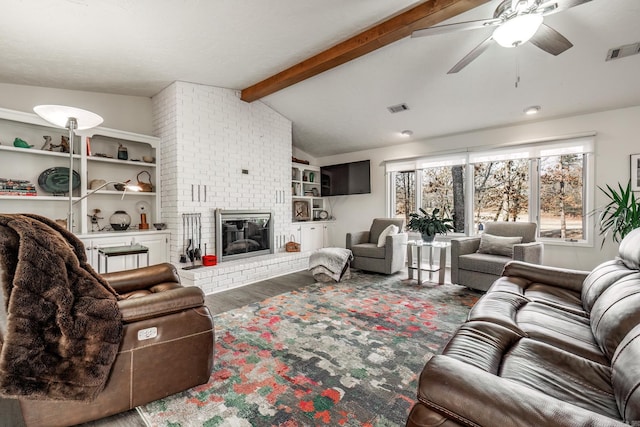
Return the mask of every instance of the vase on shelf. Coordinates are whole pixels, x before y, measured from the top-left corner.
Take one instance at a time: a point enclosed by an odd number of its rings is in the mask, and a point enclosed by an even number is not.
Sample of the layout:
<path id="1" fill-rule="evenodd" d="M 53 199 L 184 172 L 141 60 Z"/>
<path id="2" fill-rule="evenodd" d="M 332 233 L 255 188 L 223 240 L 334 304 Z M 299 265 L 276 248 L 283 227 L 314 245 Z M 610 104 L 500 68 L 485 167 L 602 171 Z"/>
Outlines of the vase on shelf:
<path id="1" fill-rule="evenodd" d="M 129 226 L 131 222 L 131 218 L 126 212 L 122 210 L 118 210 L 110 217 L 109 221 L 112 228 L 117 231 L 122 231 L 126 230 Z"/>

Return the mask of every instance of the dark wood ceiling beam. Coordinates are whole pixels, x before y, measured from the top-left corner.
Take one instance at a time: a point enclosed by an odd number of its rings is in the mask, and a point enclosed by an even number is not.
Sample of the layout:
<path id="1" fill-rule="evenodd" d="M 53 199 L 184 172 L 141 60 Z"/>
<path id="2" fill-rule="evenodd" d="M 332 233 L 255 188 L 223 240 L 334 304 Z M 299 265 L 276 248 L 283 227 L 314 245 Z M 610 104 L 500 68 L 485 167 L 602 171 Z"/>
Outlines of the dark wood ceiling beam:
<path id="1" fill-rule="evenodd" d="M 264 80 L 242 90 L 241 99 L 247 102 L 252 102 L 364 55 L 376 50 L 410 35 L 413 31 L 435 25 L 485 3 L 491 0 L 427 0 L 427 1 L 389 18 L 382 22 L 324 51 Z"/>

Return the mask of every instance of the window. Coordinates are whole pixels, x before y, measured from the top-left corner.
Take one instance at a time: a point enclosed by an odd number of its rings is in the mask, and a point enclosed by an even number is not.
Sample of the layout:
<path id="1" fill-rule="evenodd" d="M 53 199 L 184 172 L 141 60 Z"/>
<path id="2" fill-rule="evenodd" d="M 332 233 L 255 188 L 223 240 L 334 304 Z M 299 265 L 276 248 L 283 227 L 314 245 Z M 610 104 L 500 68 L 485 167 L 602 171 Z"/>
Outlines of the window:
<path id="1" fill-rule="evenodd" d="M 540 197 L 539 230 L 540 237 L 579 240 L 585 240 L 584 184 L 584 154 L 569 154 L 571 155 L 550 156 L 541 158 L 539 164 L 539 193 Z"/>
<path id="2" fill-rule="evenodd" d="M 416 175 L 415 171 L 400 171 L 395 173 L 395 183 L 394 187 L 395 191 L 395 208 L 394 217 L 405 217 L 405 225 L 409 220 L 409 214 L 416 211 L 416 194 L 415 190 L 416 186 Z"/>
<path id="3" fill-rule="evenodd" d="M 478 229 L 480 224 L 490 221 L 529 221 L 529 161 L 524 159 L 502 161 L 474 163 L 474 229 Z"/>
<path id="4" fill-rule="evenodd" d="M 393 215 L 406 217 L 419 206 L 429 212 L 436 208 L 441 209 L 446 217 L 453 219 L 456 234 L 472 229 L 471 235 L 482 228 L 481 224 L 491 221 L 529 221 L 538 223 L 539 239 L 547 241 L 591 242 L 588 212 L 592 211 L 593 169 L 592 163 L 593 137 L 585 137 L 536 144 L 518 145 L 512 147 L 426 158 L 387 164 L 391 190 L 391 204 L 394 208 Z"/>
<path id="5" fill-rule="evenodd" d="M 445 217 L 453 219 L 454 232 L 460 233 L 464 233 L 465 219 L 464 186 L 464 177 L 465 165 L 456 165 L 454 166 L 444 166 L 428 168 L 422 170 L 421 201 L 421 207 L 426 211 L 430 213 L 436 208 L 440 209 Z"/>

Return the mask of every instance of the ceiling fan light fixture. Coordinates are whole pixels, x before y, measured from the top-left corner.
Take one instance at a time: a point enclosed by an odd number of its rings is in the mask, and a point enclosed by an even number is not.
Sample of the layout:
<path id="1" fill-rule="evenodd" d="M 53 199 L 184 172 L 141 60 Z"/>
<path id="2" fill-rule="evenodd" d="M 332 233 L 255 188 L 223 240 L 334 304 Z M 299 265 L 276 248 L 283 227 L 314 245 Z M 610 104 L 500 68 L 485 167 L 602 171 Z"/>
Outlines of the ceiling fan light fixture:
<path id="1" fill-rule="evenodd" d="M 501 46 L 509 48 L 518 46 L 525 43 L 532 38 L 542 24 L 543 20 L 543 16 L 538 14 L 525 14 L 517 16 L 512 19 L 508 20 L 495 29 L 492 38 Z"/>
<path id="2" fill-rule="evenodd" d="M 403 130 L 402 132 L 401 130 L 401 135 L 405 137 L 411 137 L 413 135 L 413 131 L 411 130 Z"/>

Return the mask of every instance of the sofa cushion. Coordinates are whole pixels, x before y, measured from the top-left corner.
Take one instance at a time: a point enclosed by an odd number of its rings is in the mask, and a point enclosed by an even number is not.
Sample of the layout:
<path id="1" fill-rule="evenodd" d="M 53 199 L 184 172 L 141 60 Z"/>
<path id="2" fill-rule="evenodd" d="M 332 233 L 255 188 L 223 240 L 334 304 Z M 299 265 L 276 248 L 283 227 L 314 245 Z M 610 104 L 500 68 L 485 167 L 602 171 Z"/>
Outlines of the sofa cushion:
<path id="1" fill-rule="evenodd" d="M 499 221 L 495 222 L 488 222 L 484 224 L 484 232 L 488 234 L 499 236 L 522 237 L 522 243 L 528 243 L 536 241 L 537 227 L 537 223 L 525 222 L 502 222 Z"/>
<path id="2" fill-rule="evenodd" d="M 444 349 L 443 354 L 461 361 L 487 372 L 519 383 L 530 388 L 584 408 L 589 409 L 614 418 L 620 418 L 609 379 L 612 371 L 608 366 L 571 354 L 546 343 L 540 342 L 491 322 L 477 321 L 472 320 L 462 325 Z"/>
<path id="3" fill-rule="evenodd" d="M 619 412 L 610 381 L 611 375 L 611 370 L 608 366 L 585 359 L 563 351 L 553 346 L 530 339 L 522 339 L 504 355 L 501 366 L 500 374 L 502 378 L 514 381 L 564 402 L 616 419 L 620 418 Z"/>
<path id="4" fill-rule="evenodd" d="M 514 293 L 498 291 L 493 286 L 490 291 L 474 305 L 468 316 L 469 321 L 484 321 L 494 323 L 509 329 L 522 336 L 552 345 L 571 353 L 598 363 L 608 364 L 592 334 L 589 319 L 583 315 L 574 313 L 541 303 L 531 301 L 525 297 Z"/>
<path id="5" fill-rule="evenodd" d="M 354 257 L 361 257 L 370 258 L 385 259 L 385 247 L 378 247 L 376 243 L 361 243 L 363 244 L 352 245 L 351 249 L 353 253 Z"/>
<path id="6" fill-rule="evenodd" d="M 500 276 L 506 263 L 510 261 L 510 259 L 506 257 L 497 255 L 477 253 L 459 256 L 459 269 L 490 274 L 497 276 Z"/>
<path id="7" fill-rule="evenodd" d="M 637 374 L 640 370 L 640 341 L 640 325 L 637 325 L 625 338 L 620 344 L 612 360 L 612 377 L 611 379 L 620 411 L 625 420 L 640 420 L 640 379 Z"/>
<path id="8" fill-rule="evenodd" d="M 542 283 L 534 282 L 517 276 L 515 277 L 501 277 L 494 282 L 491 288 L 492 291 L 500 291 L 512 293 L 523 296 L 529 301 L 538 302 L 564 310 L 585 317 L 589 317 L 588 313 L 583 308 L 580 297 L 580 293 L 568 289 Z"/>
<path id="9" fill-rule="evenodd" d="M 511 237 L 497 236 L 486 233 L 481 235 L 480 245 L 478 251 L 479 253 L 499 255 L 506 256 L 512 258 L 513 256 L 513 245 L 522 243 L 522 237 Z"/>
<path id="10" fill-rule="evenodd" d="M 377 245 L 377 247 L 381 247 L 385 246 L 386 241 L 386 237 L 390 235 L 394 235 L 398 233 L 399 229 L 396 225 L 392 224 L 391 224 L 385 228 L 380 234 L 378 238 Z"/>
<path id="11" fill-rule="evenodd" d="M 640 227 L 630 232 L 622 241 L 618 250 L 618 256 L 627 268 L 634 270 L 640 270 Z"/>
<path id="12" fill-rule="evenodd" d="M 583 305 L 587 311 L 591 311 L 594 305 L 599 298 L 603 294 L 611 287 L 628 276 L 634 276 L 638 274 L 638 270 L 629 270 L 620 259 L 617 259 L 605 262 L 596 267 L 586 278 L 583 284 L 581 297 Z"/>
<path id="13" fill-rule="evenodd" d="M 593 334 L 603 352 L 610 358 L 612 358 L 622 340 L 636 325 L 640 324 L 640 273 L 636 272 L 635 274 L 622 278 L 601 295 L 593 306 L 591 314 L 591 326 Z"/>
<path id="14" fill-rule="evenodd" d="M 452 357 L 490 373 L 497 375 L 501 365 L 504 354 L 508 352 L 518 340 L 522 338 L 521 334 L 495 323 L 471 320 L 463 324 L 457 331 L 447 344 L 442 354 Z"/>

